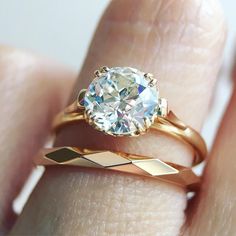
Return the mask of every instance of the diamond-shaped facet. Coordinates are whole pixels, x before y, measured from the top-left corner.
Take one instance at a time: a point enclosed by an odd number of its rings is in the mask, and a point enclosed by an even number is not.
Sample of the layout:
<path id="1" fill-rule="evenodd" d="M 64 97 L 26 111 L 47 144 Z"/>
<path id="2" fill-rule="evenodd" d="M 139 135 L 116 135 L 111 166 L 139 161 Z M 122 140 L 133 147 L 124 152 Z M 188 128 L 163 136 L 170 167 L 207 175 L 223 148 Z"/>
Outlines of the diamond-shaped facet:
<path id="1" fill-rule="evenodd" d="M 149 159 L 145 160 L 133 161 L 133 164 L 145 171 L 153 176 L 158 176 L 170 174 L 174 174 L 178 173 L 178 170 L 177 170 L 164 162 L 163 162 L 158 159 Z"/>
<path id="2" fill-rule="evenodd" d="M 113 166 L 122 165 L 131 163 L 131 161 L 115 153 L 109 151 L 105 151 L 103 152 L 92 154 L 88 154 L 83 157 L 91 161 L 104 167 L 108 167 Z"/>
<path id="3" fill-rule="evenodd" d="M 58 163 L 62 163 L 67 161 L 71 161 L 72 160 L 80 157 L 82 155 L 68 148 L 62 148 L 52 152 L 45 155 L 47 158 L 52 160 Z"/>

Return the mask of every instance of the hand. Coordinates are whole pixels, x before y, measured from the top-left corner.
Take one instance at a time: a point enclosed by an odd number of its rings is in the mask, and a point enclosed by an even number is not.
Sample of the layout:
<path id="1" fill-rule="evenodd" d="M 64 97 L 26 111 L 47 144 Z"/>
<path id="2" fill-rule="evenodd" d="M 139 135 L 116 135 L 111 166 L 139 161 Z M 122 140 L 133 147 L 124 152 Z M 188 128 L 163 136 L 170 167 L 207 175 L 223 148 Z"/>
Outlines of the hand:
<path id="1" fill-rule="evenodd" d="M 185 189 L 163 182 L 115 172 L 89 170 L 81 168 L 58 167 L 48 168 L 33 192 L 22 213 L 14 224 L 15 218 L 11 206 L 13 201 L 32 168 L 32 158 L 46 141 L 53 117 L 66 105 L 76 73 L 49 61 L 15 49 L 0 47 L 0 104 L 1 108 L 0 141 L 1 146 L 0 185 L 0 230 L 15 235 L 79 235 L 84 236 L 101 235 L 179 235 L 182 227 L 182 234 L 197 235 L 234 235 L 236 231 L 235 220 L 236 216 L 235 201 L 235 164 L 234 157 L 236 152 L 234 142 L 236 138 L 235 114 L 236 96 L 234 92 L 206 167 L 201 190 L 193 204 L 189 204 L 186 212 L 187 201 Z M 199 131 L 208 113 L 219 67 L 226 33 L 223 14 L 217 0 L 171 1 L 141 1 L 121 0 L 112 2 L 103 16 L 96 32 L 74 91 L 87 86 L 95 69 L 102 65 L 131 66 L 151 72 L 158 77 L 158 84 L 163 97 L 167 97 L 172 108 L 181 119 Z M 156 155 L 164 160 L 190 166 L 192 153 L 186 146 L 171 138 L 160 133 L 152 132 L 135 139 L 123 138 L 117 140 L 107 136 L 98 140 L 96 131 L 80 125 L 66 127 L 57 135 L 56 145 L 85 146 L 107 148 L 148 155 Z"/>

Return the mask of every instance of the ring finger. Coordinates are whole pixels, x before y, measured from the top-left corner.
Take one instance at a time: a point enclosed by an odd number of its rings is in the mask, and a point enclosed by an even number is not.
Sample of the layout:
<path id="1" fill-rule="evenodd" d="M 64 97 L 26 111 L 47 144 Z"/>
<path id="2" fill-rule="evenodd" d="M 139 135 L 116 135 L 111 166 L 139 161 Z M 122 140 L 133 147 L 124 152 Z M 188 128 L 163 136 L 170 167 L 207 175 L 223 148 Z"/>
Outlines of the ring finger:
<path id="1" fill-rule="evenodd" d="M 113 1 L 106 11 L 99 25 L 78 81 L 75 91 L 83 87 L 87 87 L 93 71 L 102 65 L 113 66 L 132 66 L 151 73 L 158 76 L 159 86 L 162 96 L 168 98 L 171 108 L 188 124 L 199 130 L 205 118 L 218 69 L 225 35 L 224 22 L 221 10 L 216 0 L 206 1 L 136 1 L 136 3 L 125 1 Z M 52 234 L 61 235 L 155 235 L 176 235 L 184 221 L 184 211 L 186 204 L 186 197 L 183 189 L 164 183 L 121 174 L 100 171 L 76 170 L 72 168 L 50 168 L 46 172 L 30 199 L 11 234 L 48 235 Z M 102 136 L 85 126 L 76 125 L 64 128 L 59 134 L 56 143 L 62 145 L 108 148 L 146 155 L 157 155 L 164 160 L 190 166 L 192 153 L 181 143 L 164 135 L 150 132 L 143 136 L 136 139 L 121 138 L 118 142 L 115 138 Z"/>

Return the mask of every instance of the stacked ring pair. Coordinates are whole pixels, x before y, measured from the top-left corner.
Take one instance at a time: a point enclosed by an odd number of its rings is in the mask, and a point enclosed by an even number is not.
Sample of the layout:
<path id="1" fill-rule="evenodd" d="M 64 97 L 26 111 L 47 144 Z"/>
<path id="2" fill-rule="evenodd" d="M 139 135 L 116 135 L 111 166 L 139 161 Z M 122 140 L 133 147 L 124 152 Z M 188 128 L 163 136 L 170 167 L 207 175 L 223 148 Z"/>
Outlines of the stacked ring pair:
<path id="1" fill-rule="evenodd" d="M 172 111 L 168 111 L 167 100 L 159 97 L 159 92 L 156 85 L 157 81 L 152 74 L 142 72 L 136 69 L 128 67 L 103 67 L 99 70 L 95 71 L 95 77 L 87 89 L 82 89 L 78 94 L 76 101 L 59 114 L 54 120 L 53 129 L 57 132 L 66 125 L 85 121 L 97 130 L 101 131 L 105 134 L 117 137 L 124 136 L 134 137 L 145 133 L 149 130 L 154 130 L 163 132 L 174 137 L 188 145 L 193 149 L 194 157 L 193 165 L 199 164 L 205 157 L 207 153 L 205 142 L 199 133 L 179 120 Z M 84 149 L 77 147 L 60 147 L 62 148 L 44 149 L 36 159 L 36 164 L 41 165 L 67 165 L 96 168 L 101 168 L 118 171 L 160 179 L 169 182 L 186 187 L 192 191 L 199 184 L 199 177 L 194 174 L 191 168 L 165 162 L 156 157 L 149 157 L 109 150 L 96 150 Z"/>

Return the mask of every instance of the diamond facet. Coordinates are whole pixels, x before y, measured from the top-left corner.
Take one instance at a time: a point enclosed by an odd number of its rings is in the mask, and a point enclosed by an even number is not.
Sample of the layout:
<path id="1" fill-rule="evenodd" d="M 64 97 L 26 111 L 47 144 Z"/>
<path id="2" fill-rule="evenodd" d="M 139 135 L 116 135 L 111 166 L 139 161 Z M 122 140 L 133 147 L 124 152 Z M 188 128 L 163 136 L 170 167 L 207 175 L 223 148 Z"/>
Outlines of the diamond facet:
<path id="1" fill-rule="evenodd" d="M 85 94 L 84 103 L 87 119 L 96 129 L 115 136 L 127 136 L 136 135 L 143 132 L 150 127 L 157 115 L 159 97 L 157 88 L 150 83 L 151 80 L 144 75 L 144 73 L 136 69 L 128 67 L 114 67 L 106 71 L 102 72 L 99 76 L 95 78 L 89 86 Z"/>

